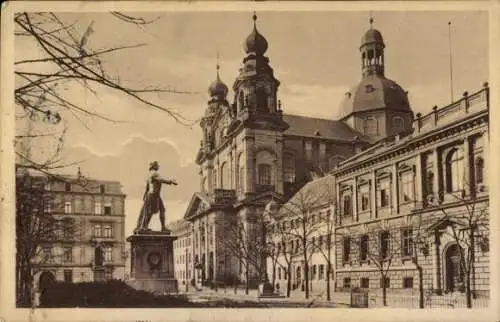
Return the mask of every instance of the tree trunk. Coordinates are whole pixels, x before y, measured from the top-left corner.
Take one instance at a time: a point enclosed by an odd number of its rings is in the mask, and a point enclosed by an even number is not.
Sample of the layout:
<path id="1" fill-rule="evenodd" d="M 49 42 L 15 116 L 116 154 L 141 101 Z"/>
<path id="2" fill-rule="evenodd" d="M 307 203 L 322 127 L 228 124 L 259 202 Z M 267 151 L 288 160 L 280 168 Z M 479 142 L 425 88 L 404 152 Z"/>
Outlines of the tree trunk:
<path id="1" fill-rule="evenodd" d="M 248 295 L 249 293 L 249 275 L 248 268 L 246 268 L 245 271 L 245 294 Z"/>
<path id="2" fill-rule="evenodd" d="M 471 284 L 470 271 L 466 272 L 466 302 L 467 308 L 472 308 L 472 299 Z"/>
<path id="3" fill-rule="evenodd" d="M 306 251 L 304 251 L 304 274 L 305 292 L 305 298 L 308 299 L 309 299 L 309 266 L 308 264 Z"/>
<path id="4" fill-rule="evenodd" d="M 422 309 L 424 308 L 424 296 L 423 277 L 423 270 L 421 266 L 417 264 L 416 267 L 417 267 L 419 282 L 419 308 Z"/>
<path id="5" fill-rule="evenodd" d="M 329 262 L 327 265 L 327 301 L 331 301 L 331 289 L 330 285 L 331 271 L 331 266 Z"/>
<path id="6" fill-rule="evenodd" d="M 287 270 L 287 275 L 288 273 L 287 280 L 287 297 L 289 298 L 291 294 L 292 274 L 291 276 L 291 265 L 288 265 Z"/>
<path id="7" fill-rule="evenodd" d="M 383 306 L 387 306 L 387 294 L 386 285 L 385 281 L 386 279 L 385 275 L 382 274 L 382 292 Z"/>
<path id="8" fill-rule="evenodd" d="M 276 284 L 276 261 L 273 261 L 273 265 L 272 278 L 272 283 L 273 289 L 275 288 Z"/>

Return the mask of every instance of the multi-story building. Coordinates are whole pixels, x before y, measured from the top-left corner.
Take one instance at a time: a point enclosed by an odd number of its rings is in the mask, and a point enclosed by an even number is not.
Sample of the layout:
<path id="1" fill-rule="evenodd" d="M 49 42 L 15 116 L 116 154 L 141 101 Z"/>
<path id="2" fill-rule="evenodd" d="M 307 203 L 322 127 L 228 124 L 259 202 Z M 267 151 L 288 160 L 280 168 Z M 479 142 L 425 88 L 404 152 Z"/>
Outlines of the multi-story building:
<path id="1" fill-rule="evenodd" d="M 489 90 L 486 83 L 484 88 L 473 94 L 464 93 L 463 98 L 445 107 L 437 108 L 425 116 L 418 114 L 413 123 L 413 133 L 403 136 L 389 136 L 364 151 L 340 163 L 333 172 L 336 182 L 338 212 L 336 222 L 336 272 L 337 286 L 341 288 L 359 287 L 366 288 L 380 288 L 384 282 L 389 289 L 413 289 L 419 287 L 418 266 L 422 269 L 423 288 L 437 292 L 463 290 L 466 282 L 467 266 L 471 263 L 471 290 L 477 294 L 489 292 L 488 206 L 489 202 L 486 178 L 488 142 Z M 383 280 L 379 272 L 381 265 L 389 271 Z"/>
<path id="2" fill-rule="evenodd" d="M 46 181 L 45 188 L 49 197 L 45 206 L 45 212 L 49 214 L 54 221 L 54 231 L 41 242 L 39 255 L 36 261 L 36 269 L 35 282 L 40 284 L 44 281 L 53 280 L 72 282 L 99 281 L 110 279 L 122 279 L 125 275 L 125 242 L 124 229 L 125 221 L 124 206 L 126 195 L 122 193 L 120 182 L 83 178 L 79 172 L 79 176 L 55 176 L 40 178 Z"/>
<path id="3" fill-rule="evenodd" d="M 191 222 L 181 219 L 168 224 L 168 229 L 171 230 L 172 235 L 177 236 L 177 239 L 173 242 L 174 264 L 174 268 L 175 278 L 177 279 L 180 290 L 189 289 L 191 281 L 194 277 L 193 273 L 192 250 L 192 231 Z"/>
<path id="4" fill-rule="evenodd" d="M 193 265 L 196 269 L 196 276 L 202 280 L 219 281 L 233 279 L 258 281 L 265 271 L 257 265 L 246 265 L 238 251 L 245 245 L 252 248 L 246 241 L 262 239 L 261 228 L 257 222 L 269 200 L 285 201 L 316 174 L 329 172 L 339 160 L 345 159 L 370 142 L 370 138 L 363 134 L 363 128 L 357 125 L 358 119 L 364 112 L 358 111 L 353 115 L 346 115 L 344 121 L 313 118 L 286 114 L 279 99 L 278 90 L 280 83 L 275 77 L 265 53 L 268 48 L 268 42 L 257 30 L 254 17 L 254 27 L 244 44 L 245 56 L 238 76 L 233 84 L 234 97 L 232 103 L 227 100 L 228 88 L 220 79 L 218 67 L 216 80 L 209 87 L 210 100 L 201 122 L 203 134 L 196 161 L 200 168 L 200 191 L 194 194 L 184 217 L 193 224 Z M 233 244 L 228 248 L 228 236 L 237 236 L 242 239 L 240 247 Z M 227 224 L 235 220 L 241 226 L 237 234 L 230 231 L 236 227 Z M 397 112 L 408 119 L 410 111 L 403 108 Z M 406 100 L 404 92 L 398 87 L 394 90 L 401 94 L 400 99 Z M 379 133 L 385 133 L 385 128 L 380 127 Z M 393 86 L 389 81 L 382 86 Z M 253 249 L 246 249 L 247 254 Z M 350 123 L 357 124 L 351 128 Z"/>

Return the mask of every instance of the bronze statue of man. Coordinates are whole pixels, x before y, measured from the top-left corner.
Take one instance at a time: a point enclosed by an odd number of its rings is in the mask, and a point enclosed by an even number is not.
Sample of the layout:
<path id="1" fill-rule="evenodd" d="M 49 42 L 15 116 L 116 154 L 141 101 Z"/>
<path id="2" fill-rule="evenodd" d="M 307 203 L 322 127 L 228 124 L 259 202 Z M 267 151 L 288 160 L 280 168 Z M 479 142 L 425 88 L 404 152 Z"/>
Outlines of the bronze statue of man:
<path id="1" fill-rule="evenodd" d="M 167 231 L 165 224 L 165 208 L 160 193 L 162 184 L 177 185 L 176 180 L 163 179 L 158 172 L 159 168 L 159 163 L 156 161 L 150 163 L 149 169 L 149 173 L 143 198 L 144 202 L 138 219 L 137 227 L 134 232 L 142 232 L 148 230 L 149 223 L 153 214 L 159 213 L 161 228 L 162 231 Z"/>

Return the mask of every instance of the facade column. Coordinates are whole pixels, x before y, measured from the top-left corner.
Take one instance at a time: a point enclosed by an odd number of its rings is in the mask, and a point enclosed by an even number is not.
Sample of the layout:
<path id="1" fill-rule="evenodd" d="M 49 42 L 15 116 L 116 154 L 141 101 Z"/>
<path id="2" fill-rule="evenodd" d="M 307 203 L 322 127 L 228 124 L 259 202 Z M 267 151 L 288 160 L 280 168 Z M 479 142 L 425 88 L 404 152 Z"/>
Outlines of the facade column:
<path id="1" fill-rule="evenodd" d="M 415 199 L 415 203 L 422 203 L 423 201 L 423 185 L 425 181 L 422 175 L 424 172 L 422 168 L 422 154 L 418 153 L 415 166 L 414 181 L 414 185 L 415 193 L 414 197 Z"/>
<path id="2" fill-rule="evenodd" d="M 391 212 L 396 215 L 399 211 L 399 199 L 398 188 L 399 178 L 397 170 L 397 164 L 393 164 L 392 167 L 391 172 L 391 180 L 392 178 L 391 187 Z"/>
<path id="3" fill-rule="evenodd" d="M 245 137 L 246 153 L 246 163 L 245 167 L 246 169 L 245 188 L 245 192 L 254 192 L 255 182 L 255 170 L 256 166 L 255 144 L 253 137 Z"/>
<path id="4" fill-rule="evenodd" d="M 353 194 L 353 201 L 352 199 L 353 207 L 353 219 L 357 222 L 359 221 L 358 214 L 358 206 L 357 208 L 358 202 L 358 179 L 355 175 L 354 179 Z"/>
<path id="5" fill-rule="evenodd" d="M 435 200 L 437 201 L 441 200 L 441 193 L 442 189 L 440 185 L 440 178 L 442 174 L 441 174 L 439 170 L 440 168 L 439 161 L 440 163 L 439 153 L 438 149 L 434 149 L 432 152 L 431 158 L 432 162 L 432 170 L 434 175 L 433 182 L 433 186 L 434 192 L 433 192 Z"/>
<path id="6" fill-rule="evenodd" d="M 336 206 L 336 208 L 332 214 L 334 217 L 333 219 L 336 226 L 340 226 L 342 223 L 342 208 L 341 206 L 342 202 L 340 199 L 340 185 L 337 181 L 335 184 L 335 196 L 336 202 L 335 200 Z"/>
<path id="7" fill-rule="evenodd" d="M 281 134 L 277 134 L 276 138 L 275 151 L 275 177 L 275 191 L 280 194 L 283 194 L 284 190 L 283 177 L 283 140 Z"/>
<path id="8" fill-rule="evenodd" d="M 470 164 L 471 166 L 470 157 L 471 156 L 470 149 L 470 142 L 469 137 L 464 138 L 463 147 L 463 159 L 464 165 L 463 169 L 464 169 L 462 186 L 467 196 L 469 196 L 474 188 L 471 183 L 472 184 L 470 172 L 471 174 Z"/>
<path id="9" fill-rule="evenodd" d="M 376 176 L 375 171 L 372 171 L 371 174 L 370 187 L 369 185 L 370 191 L 370 209 L 371 207 L 370 214 L 370 219 L 378 218 L 377 217 L 377 197 L 376 195 L 377 191 L 377 187 Z"/>

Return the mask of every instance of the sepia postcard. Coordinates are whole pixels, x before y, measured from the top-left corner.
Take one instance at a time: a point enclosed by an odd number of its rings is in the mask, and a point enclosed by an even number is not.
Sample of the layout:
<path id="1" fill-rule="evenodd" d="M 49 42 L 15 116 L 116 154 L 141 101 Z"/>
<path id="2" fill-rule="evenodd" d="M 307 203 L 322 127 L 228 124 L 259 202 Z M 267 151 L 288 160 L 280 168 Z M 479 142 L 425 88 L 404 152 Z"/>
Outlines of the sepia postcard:
<path id="1" fill-rule="evenodd" d="M 499 321 L 499 161 L 499 87 L 500 5 L 499 1 L 387 2 L 164 2 L 10 1 L 2 4 L 1 99 L 0 321 L 390 321 Z"/>

